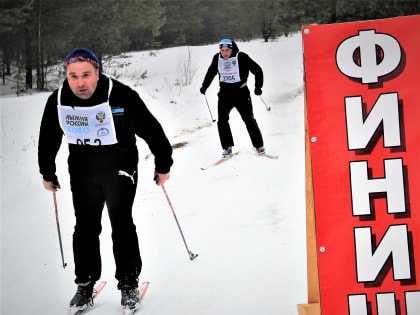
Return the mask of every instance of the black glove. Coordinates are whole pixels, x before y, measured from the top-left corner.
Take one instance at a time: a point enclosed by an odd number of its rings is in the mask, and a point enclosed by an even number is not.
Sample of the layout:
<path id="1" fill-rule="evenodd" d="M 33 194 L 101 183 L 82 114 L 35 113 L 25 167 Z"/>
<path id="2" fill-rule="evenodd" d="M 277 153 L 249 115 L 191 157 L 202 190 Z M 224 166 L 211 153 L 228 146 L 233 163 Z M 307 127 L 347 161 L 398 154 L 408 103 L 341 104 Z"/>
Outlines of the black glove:
<path id="1" fill-rule="evenodd" d="M 206 92 L 206 88 L 202 87 L 200 89 L 200 93 L 204 95 Z"/>
<path id="2" fill-rule="evenodd" d="M 262 94 L 262 92 L 261 88 L 255 88 L 254 92 L 256 96 L 257 95 L 258 96 Z"/>

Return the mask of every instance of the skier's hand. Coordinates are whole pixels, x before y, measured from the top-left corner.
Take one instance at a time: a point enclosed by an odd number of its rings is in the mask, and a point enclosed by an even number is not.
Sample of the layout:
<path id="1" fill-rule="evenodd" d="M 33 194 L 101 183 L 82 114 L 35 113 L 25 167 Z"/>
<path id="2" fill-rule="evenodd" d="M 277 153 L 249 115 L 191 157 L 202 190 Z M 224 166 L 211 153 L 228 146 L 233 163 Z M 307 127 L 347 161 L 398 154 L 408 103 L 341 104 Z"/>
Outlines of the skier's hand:
<path id="1" fill-rule="evenodd" d="M 206 88 L 202 87 L 200 89 L 200 93 L 204 95 L 205 95 L 206 91 Z"/>
<path id="2" fill-rule="evenodd" d="M 262 92 L 261 88 L 255 88 L 254 92 L 256 96 L 257 95 L 258 96 L 262 94 Z"/>
<path id="3" fill-rule="evenodd" d="M 55 192 L 62 188 L 61 187 L 58 181 L 58 180 L 51 181 L 47 181 L 43 180 L 43 184 L 46 190 L 54 192 Z"/>
<path id="4" fill-rule="evenodd" d="M 163 186 L 166 181 L 170 178 L 170 174 L 169 172 L 165 174 L 155 172 L 154 175 L 154 179 L 157 185 L 159 186 Z"/>

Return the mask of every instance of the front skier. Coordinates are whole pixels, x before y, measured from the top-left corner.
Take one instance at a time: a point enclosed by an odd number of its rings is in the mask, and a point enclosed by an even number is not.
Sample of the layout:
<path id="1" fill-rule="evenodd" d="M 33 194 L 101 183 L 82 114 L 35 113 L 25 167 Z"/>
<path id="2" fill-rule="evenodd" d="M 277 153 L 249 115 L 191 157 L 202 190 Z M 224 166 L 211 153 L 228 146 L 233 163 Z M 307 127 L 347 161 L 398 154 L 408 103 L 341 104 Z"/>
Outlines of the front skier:
<path id="1" fill-rule="evenodd" d="M 138 280 L 142 266 L 136 229 L 132 216 L 132 208 L 138 180 L 138 154 L 135 135 L 144 139 L 155 157 L 155 173 L 158 177 L 157 185 L 163 185 L 168 178 L 172 162 L 172 148 L 160 124 L 149 111 L 137 93 L 129 87 L 100 73 L 98 58 L 90 50 L 83 48 L 75 48 L 64 60 L 66 78 L 60 88 L 52 93 L 47 102 L 41 123 L 38 152 L 39 166 L 45 188 L 54 192 L 61 188 L 56 175 L 55 159 L 64 133 L 69 144 L 68 166 L 76 223 L 73 236 L 73 248 L 77 291 L 70 303 L 72 309 L 83 310 L 93 303 L 92 296 L 94 286 L 101 274 L 101 262 L 99 238 L 101 231 L 101 217 L 105 203 L 107 207 L 112 229 L 113 250 L 116 267 L 115 277 L 118 281 L 118 288 L 121 292 L 121 305 L 123 309 L 137 309 L 139 305 Z"/>
<path id="2" fill-rule="evenodd" d="M 263 72 L 260 66 L 245 53 L 240 52 L 235 42 L 229 39 L 224 39 L 219 42 L 220 53 L 215 54 L 204 78 L 200 92 L 204 94 L 218 72 L 220 89 L 218 95 L 218 120 L 217 125 L 222 148 L 223 148 L 223 157 L 230 157 L 232 153 L 232 147 L 234 143 L 229 123 L 229 113 L 235 106 L 245 124 L 251 139 L 253 145 L 259 154 L 264 154 L 263 139 L 259 128 L 256 119 L 254 118 L 250 92 L 247 86 L 247 80 L 250 70 L 255 76 L 255 87 L 254 91 L 255 95 L 261 95 L 263 83 Z"/>

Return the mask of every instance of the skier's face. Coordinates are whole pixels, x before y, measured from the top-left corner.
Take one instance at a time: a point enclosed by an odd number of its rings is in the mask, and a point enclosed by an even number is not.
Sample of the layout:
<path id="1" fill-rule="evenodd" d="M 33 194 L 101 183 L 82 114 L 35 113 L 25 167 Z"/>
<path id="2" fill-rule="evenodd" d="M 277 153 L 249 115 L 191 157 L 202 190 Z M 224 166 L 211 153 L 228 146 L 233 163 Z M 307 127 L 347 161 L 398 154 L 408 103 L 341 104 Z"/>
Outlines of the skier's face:
<path id="1" fill-rule="evenodd" d="M 231 55 L 232 53 L 232 49 L 226 47 L 222 47 L 220 50 L 220 52 L 222 56 L 224 59 L 228 59 Z"/>
<path id="2" fill-rule="evenodd" d="M 70 88 L 75 95 L 82 99 L 88 99 L 92 96 L 96 89 L 99 78 L 99 71 L 95 66 L 87 62 L 81 61 L 69 64 L 66 70 L 66 74 Z"/>

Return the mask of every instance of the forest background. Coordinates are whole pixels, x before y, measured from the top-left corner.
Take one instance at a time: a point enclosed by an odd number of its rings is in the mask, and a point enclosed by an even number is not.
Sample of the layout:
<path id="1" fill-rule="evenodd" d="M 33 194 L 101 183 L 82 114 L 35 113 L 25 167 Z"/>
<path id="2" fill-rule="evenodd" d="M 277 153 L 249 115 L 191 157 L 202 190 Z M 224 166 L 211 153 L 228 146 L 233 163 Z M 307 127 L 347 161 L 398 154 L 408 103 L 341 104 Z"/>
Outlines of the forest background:
<path id="1" fill-rule="evenodd" d="M 217 42 L 223 38 L 245 41 L 261 38 L 267 41 L 299 30 L 302 24 L 325 24 L 393 17 L 420 13 L 420 0 L 229 0 L 92 0 L 88 1 L 76 0 L 0 0 L 0 72 L 2 85 L 13 85 L 18 95 L 32 90 L 45 91 L 57 88 L 56 76 L 48 76 L 52 71 L 56 72 L 63 59 L 70 50 L 76 47 L 86 47 L 94 51 L 102 62 L 106 57 L 122 55 L 130 51 L 154 50 L 177 46 L 203 45 Z"/>

